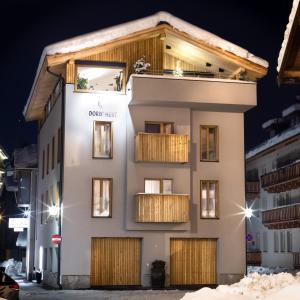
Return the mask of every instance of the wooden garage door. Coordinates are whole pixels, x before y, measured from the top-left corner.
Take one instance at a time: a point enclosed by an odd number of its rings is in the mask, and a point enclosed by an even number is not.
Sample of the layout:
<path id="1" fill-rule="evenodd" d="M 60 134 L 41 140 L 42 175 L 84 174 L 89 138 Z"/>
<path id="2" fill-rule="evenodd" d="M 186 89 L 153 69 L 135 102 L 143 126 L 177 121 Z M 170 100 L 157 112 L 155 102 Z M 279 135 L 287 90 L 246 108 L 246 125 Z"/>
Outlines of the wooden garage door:
<path id="1" fill-rule="evenodd" d="M 119 286 L 130 285 L 140 285 L 141 261 L 141 238 L 92 238 L 91 257 L 91 286 L 108 286 L 115 285 Z"/>
<path id="2" fill-rule="evenodd" d="M 216 239 L 212 239 L 176 238 L 170 239 L 170 281 L 171 285 L 186 285 L 209 284 L 216 284 Z"/>

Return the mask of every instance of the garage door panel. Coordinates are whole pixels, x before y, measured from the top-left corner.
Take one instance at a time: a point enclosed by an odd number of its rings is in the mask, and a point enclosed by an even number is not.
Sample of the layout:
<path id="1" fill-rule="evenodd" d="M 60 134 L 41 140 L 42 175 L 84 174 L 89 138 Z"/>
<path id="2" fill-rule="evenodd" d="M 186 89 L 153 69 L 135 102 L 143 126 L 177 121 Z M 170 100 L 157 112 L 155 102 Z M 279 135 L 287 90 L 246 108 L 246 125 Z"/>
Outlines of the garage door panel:
<path id="1" fill-rule="evenodd" d="M 137 238 L 92 238 L 91 273 L 91 286 L 103 286 L 118 285 L 122 286 L 127 285 L 140 285 L 141 251 L 141 239 Z"/>
<path id="2" fill-rule="evenodd" d="M 216 239 L 194 239 L 190 238 L 182 239 L 175 238 L 170 240 L 170 280 L 172 285 L 215 284 L 216 282 Z"/>

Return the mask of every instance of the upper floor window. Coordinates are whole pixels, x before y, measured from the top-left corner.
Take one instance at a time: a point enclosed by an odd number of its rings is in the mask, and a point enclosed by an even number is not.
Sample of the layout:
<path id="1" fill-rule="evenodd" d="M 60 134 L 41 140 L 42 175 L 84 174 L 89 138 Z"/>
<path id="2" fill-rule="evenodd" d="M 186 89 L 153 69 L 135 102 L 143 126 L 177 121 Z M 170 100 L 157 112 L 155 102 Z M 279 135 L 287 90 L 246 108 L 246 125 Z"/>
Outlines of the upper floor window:
<path id="1" fill-rule="evenodd" d="M 218 139 L 218 126 L 213 126 L 201 125 L 200 128 L 200 160 L 203 161 L 217 161 L 219 160 Z"/>
<path id="2" fill-rule="evenodd" d="M 145 179 L 145 193 L 152 194 L 172 194 L 173 188 L 173 180 L 171 179 Z"/>
<path id="3" fill-rule="evenodd" d="M 93 178 L 92 181 L 93 186 L 92 201 L 92 217 L 111 217 L 112 213 L 112 180 L 111 178 Z"/>
<path id="4" fill-rule="evenodd" d="M 218 218 L 219 216 L 218 208 L 219 206 L 218 191 L 219 187 L 218 181 L 214 180 L 201 180 L 200 185 L 200 203 L 201 209 L 200 214 L 201 218 Z"/>
<path id="5" fill-rule="evenodd" d="M 111 122 L 96 121 L 94 122 L 93 135 L 93 157 L 96 158 L 112 158 L 113 149 L 112 140 L 112 126 Z"/>
<path id="6" fill-rule="evenodd" d="M 166 122 L 150 121 L 146 121 L 145 124 L 145 132 L 148 133 L 154 133 L 169 134 L 173 134 L 174 132 L 174 123 L 172 122 Z"/>
<path id="7" fill-rule="evenodd" d="M 76 61 L 76 70 L 75 87 L 76 91 L 85 92 L 125 92 L 125 82 L 124 78 L 125 70 L 125 64 L 123 63 L 104 62 L 82 61 Z"/>

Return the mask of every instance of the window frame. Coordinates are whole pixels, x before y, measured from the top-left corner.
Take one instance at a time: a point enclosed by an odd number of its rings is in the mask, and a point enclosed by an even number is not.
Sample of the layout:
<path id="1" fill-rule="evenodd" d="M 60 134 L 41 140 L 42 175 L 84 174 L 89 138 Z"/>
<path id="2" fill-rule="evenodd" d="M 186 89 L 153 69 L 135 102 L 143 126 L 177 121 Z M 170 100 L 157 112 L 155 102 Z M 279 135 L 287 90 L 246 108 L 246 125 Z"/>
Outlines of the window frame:
<path id="1" fill-rule="evenodd" d="M 52 170 L 54 169 L 55 165 L 55 134 L 52 138 L 52 144 L 51 159 L 51 166 Z"/>
<path id="2" fill-rule="evenodd" d="M 92 194 L 91 217 L 94 218 L 112 218 L 112 210 L 113 192 L 113 178 L 95 177 L 93 177 L 92 180 Z M 104 180 L 108 180 L 110 181 L 109 194 L 110 198 L 109 205 L 109 215 L 107 216 L 95 216 L 94 213 L 94 181 L 97 181 L 95 180 L 100 180 L 100 182 Z"/>
<path id="3" fill-rule="evenodd" d="M 217 125 L 200 125 L 200 161 L 203 162 L 219 162 L 219 126 Z M 202 142 L 202 129 L 205 129 L 208 134 L 209 129 L 215 129 L 216 131 L 216 159 L 213 160 L 209 159 L 209 157 L 206 159 L 205 160 L 202 156 L 202 147 L 203 149 Z M 206 134 L 206 150 L 208 154 L 209 152 L 209 136 L 210 135 Z"/>
<path id="4" fill-rule="evenodd" d="M 48 142 L 47 147 L 47 151 L 46 155 L 47 154 L 46 168 L 46 172 L 47 176 L 49 174 L 50 160 L 50 145 Z"/>
<path id="5" fill-rule="evenodd" d="M 160 193 L 158 193 L 158 194 L 168 195 L 172 195 L 173 193 L 173 187 L 174 187 L 173 183 L 173 179 L 171 178 L 144 178 L 144 193 L 146 193 L 146 181 L 147 180 L 159 181 L 160 183 Z M 170 180 L 171 182 L 171 192 L 172 190 L 171 194 L 163 193 L 163 181 L 165 180 Z M 157 193 L 147 193 L 148 194 L 157 194 Z"/>
<path id="6" fill-rule="evenodd" d="M 45 175 L 45 150 L 44 148 L 42 155 L 42 179 L 44 179 Z"/>
<path id="7" fill-rule="evenodd" d="M 99 91 L 87 90 L 77 89 L 77 81 L 78 67 L 85 67 L 104 68 L 108 68 L 115 69 L 119 68 L 123 69 L 123 83 L 121 91 L 115 91 L 119 94 L 125 94 L 126 92 L 127 73 L 126 72 L 126 63 L 120 62 L 100 61 L 91 61 L 79 60 L 75 60 L 74 63 L 75 67 L 74 72 L 74 92 L 81 93 L 92 93 L 99 94 L 109 92 L 115 92 L 113 91 Z"/>
<path id="8" fill-rule="evenodd" d="M 92 158 L 95 159 L 113 159 L 113 130 L 112 126 L 113 122 L 111 121 L 102 121 L 97 120 L 93 121 L 93 131 L 92 154 Z M 110 140 L 111 144 L 109 156 L 107 157 L 103 157 L 95 156 L 95 133 L 96 125 L 97 123 L 104 124 L 110 124 Z"/>
<path id="9" fill-rule="evenodd" d="M 220 219 L 220 208 L 219 204 L 220 200 L 219 193 L 220 189 L 219 184 L 219 180 L 200 180 L 200 219 L 209 220 L 216 220 Z M 207 184 L 214 183 L 216 187 L 215 196 L 215 202 L 216 200 L 215 209 L 215 217 L 203 217 L 202 214 L 202 189 L 203 183 L 209 183 Z"/>
<path id="10" fill-rule="evenodd" d="M 174 122 L 164 121 L 145 121 L 144 126 L 144 132 L 147 133 L 146 128 L 147 124 L 160 125 L 160 132 L 156 134 L 168 134 L 166 133 L 165 133 L 163 129 L 165 129 L 164 125 L 171 125 L 171 133 L 169 134 L 175 134 L 175 128 L 174 124 L 175 124 Z"/>

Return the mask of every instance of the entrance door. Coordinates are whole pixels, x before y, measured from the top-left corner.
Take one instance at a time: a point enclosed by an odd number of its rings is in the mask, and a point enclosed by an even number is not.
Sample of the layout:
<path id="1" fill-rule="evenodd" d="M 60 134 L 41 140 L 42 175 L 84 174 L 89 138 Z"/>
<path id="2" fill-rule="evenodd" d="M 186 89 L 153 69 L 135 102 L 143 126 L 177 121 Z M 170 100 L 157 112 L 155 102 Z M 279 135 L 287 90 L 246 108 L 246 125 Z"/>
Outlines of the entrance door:
<path id="1" fill-rule="evenodd" d="M 170 281 L 171 285 L 189 285 L 212 284 L 216 284 L 216 239 L 180 238 L 172 238 L 170 241 Z"/>
<path id="2" fill-rule="evenodd" d="M 141 269 L 141 238 L 92 238 L 91 253 L 91 286 L 117 286 L 136 285 L 140 285 Z"/>

